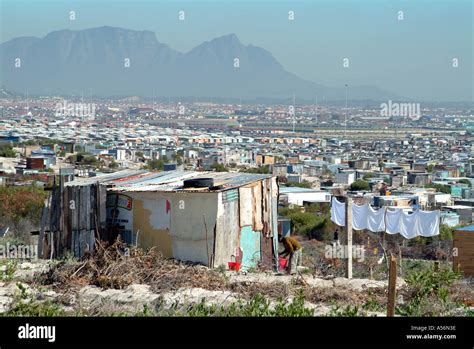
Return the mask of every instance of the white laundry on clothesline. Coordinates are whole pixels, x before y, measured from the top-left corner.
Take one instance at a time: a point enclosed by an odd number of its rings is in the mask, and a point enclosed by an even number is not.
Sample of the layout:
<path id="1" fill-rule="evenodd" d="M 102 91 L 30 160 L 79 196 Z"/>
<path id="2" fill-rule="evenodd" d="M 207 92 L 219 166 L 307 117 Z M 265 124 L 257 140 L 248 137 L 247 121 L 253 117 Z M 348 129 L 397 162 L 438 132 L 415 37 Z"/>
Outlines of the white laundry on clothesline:
<path id="1" fill-rule="evenodd" d="M 384 207 L 376 210 L 367 204 L 361 205 L 352 204 L 352 225 L 353 229 L 358 230 L 366 229 L 373 232 L 386 232 L 390 234 L 395 234 L 400 233 L 404 238 L 411 239 L 419 236 L 430 237 L 435 236 L 439 234 L 439 211 L 423 211 L 417 210 L 410 214 L 406 213 L 400 208 L 389 209 Z M 331 206 L 331 220 L 338 225 L 345 226 L 345 203 L 333 198 Z"/>

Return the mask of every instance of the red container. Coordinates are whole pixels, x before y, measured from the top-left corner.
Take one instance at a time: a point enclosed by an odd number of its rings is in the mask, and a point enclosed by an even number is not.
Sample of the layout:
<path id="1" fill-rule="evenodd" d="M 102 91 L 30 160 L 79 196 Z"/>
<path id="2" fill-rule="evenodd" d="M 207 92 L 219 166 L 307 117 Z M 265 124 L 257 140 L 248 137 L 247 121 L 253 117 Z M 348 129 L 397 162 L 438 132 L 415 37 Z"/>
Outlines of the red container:
<path id="1" fill-rule="evenodd" d="M 232 270 L 239 271 L 242 264 L 236 261 L 236 258 L 233 254 L 231 257 L 232 262 L 228 262 L 229 269 Z"/>
<path id="2" fill-rule="evenodd" d="M 240 269 L 241 264 L 237 262 L 228 262 L 229 269 L 232 270 L 239 271 Z"/>
<path id="3" fill-rule="evenodd" d="M 280 257 L 279 260 L 279 266 L 280 270 L 285 270 L 285 267 L 286 269 L 288 263 L 288 259 L 286 258 Z"/>

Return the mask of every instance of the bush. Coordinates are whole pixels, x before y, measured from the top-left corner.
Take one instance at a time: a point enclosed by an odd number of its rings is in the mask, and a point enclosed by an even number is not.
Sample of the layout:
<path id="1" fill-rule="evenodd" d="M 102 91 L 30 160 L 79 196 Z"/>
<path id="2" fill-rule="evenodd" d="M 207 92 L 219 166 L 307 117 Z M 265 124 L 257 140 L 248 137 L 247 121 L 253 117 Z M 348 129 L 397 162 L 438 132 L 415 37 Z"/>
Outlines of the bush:
<path id="1" fill-rule="evenodd" d="M 449 302 L 449 289 L 460 275 L 447 268 L 436 271 L 429 269 L 409 272 L 405 280 L 408 286 L 408 293 L 409 301 L 402 306 L 396 308 L 397 313 L 404 316 L 423 316 L 444 315 L 442 310 L 446 309 Z"/>
<path id="2" fill-rule="evenodd" d="M 241 169 L 240 172 L 250 173 L 261 174 L 269 174 L 270 172 L 270 170 L 268 165 L 264 165 L 266 166 L 262 166 L 255 168 L 249 168 Z"/>
<path id="3" fill-rule="evenodd" d="M 355 181 L 350 185 L 350 190 L 353 191 L 368 191 L 370 190 L 370 186 L 368 182 L 360 179 Z"/>
<path id="4" fill-rule="evenodd" d="M 469 187 L 470 189 L 472 186 L 471 181 L 467 179 L 464 178 L 464 179 L 459 180 L 458 183 L 465 184 L 467 184 Z"/>
<path id="5" fill-rule="evenodd" d="M 157 159 L 155 160 L 149 160 L 146 165 L 145 168 L 149 170 L 163 170 L 165 162 L 163 160 Z"/>
<path id="6" fill-rule="evenodd" d="M 16 270 L 17 262 L 14 260 L 6 260 L 6 263 L 1 263 L 5 265 L 5 270 L 0 271 L 0 280 L 3 281 L 11 281 L 13 278 L 14 274 Z"/>
<path id="7" fill-rule="evenodd" d="M 348 305 L 344 308 L 339 307 L 341 306 L 336 305 L 331 308 L 331 310 L 328 316 L 337 317 L 354 317 L 361 316 L 359 307 L 358 306 L 354 306 Z"/>
<path id="8" fill-rule="evenodd" d="M 211 167 L 212 170 L 216 172 L 228 172 L 228 169 L 222 164 L 218 164 L 220 163 L 215 162 Z"/>
<path id="9" fill-rule="evenodd" d="M 0 145 L 0 157 L 5 157 L 12 158 L 16 157 L 16 153 L 11 145 L 6 145 L 6 144 L 4 145 Z"/>
<path id="10" fill-rule="evenodd" d="M 255 295 L 250 301 L 245 303 L 241 302 L 236 302 L 227 307 L 213 305 L 207 306 L 203 300 L 200 304 L 191 306 L 184 315 L 187 316 L 197 316 L 201 317 L 216 316 L 239 317 L 266 317 L 270 316 L 281 317 L 305 317 L 314 315 L 314 310 L 304 306 L 305 299 L 302 293 L 299 293 L 289 305 L 281 299 L 272 309 L 270 306 L 270 301 L 262 295 Z"/>
<path id="11" fill-rule="evenodd" d="M 9 317 L 18 317 L 22 316 L 29 317 L 49 317 L 64 316 L 65 314 L 59 305 L 54 303 L 50 301 L 45 301 L 41 302 L 37 301 L 27 293 L 26 288 L 22 284 L 18 283 L 17 286 L 20 290 L 20 294 L 15 297 L 13 304 L 8 311 L 0 314 L 0 316 Z"/>
<path id="12" fill-rule="evenodd" d="M 23 219 L 28 219 L 35 223 L 39 223 L 41 217 L 42 209 L 46 195 L 42 189 L 32 186 L 20 186 L 16 187 L 0 187 L 0 219 L 6 221 L 13 221 L 14 223 L 18 223 Z"/>
<path id="13" fill-rule="evenodd" d="M 364 174 L 363 178 L 361 179 L 366 180 L 370 179 L 374 177 L 374 174 L 369 172 L 369 173 Z"/>
<path id="14" fill-rule="evenodd" d="M 305 180 L 301 182 L 293 182 L 291 181 L 286 183 L 286 186 L 289 187 L 295 187 L 308 188 L 312 188 L 312 184 L 308 181 Z"/>
<path id="15" fill-rule="evenodd" d="M 438 240 L 452 240 L 453 238 L 453 231 L 454 229 L 445 224 L 441 224 L 440 227 L 439 234 L 438 238 L 440 239 Z"/>
<path id="16" fill-rule="evenodd" d="M 451 189 L 449 185 L 439 184 L 435 184 L 431 183 L 424 186 L 427 188 L 435 188 L 437 192 L 446 193 L 444 194 L 449 194 L 451 193 Z"/>
<path id="17" fill-rule="evenodd" d="M 327 217 L 323 215 L 317 215 L 313 213 L 309 212 L 302 212 L 300 208 L 292 209 L 286 208 L 280 210 L 280 214 L 290 219 L 292 226 L 294 234 L 298 234 L 305 235 L 310 237 L 314 236 L 315 232 L 324 228 L 327 222 Z"/>

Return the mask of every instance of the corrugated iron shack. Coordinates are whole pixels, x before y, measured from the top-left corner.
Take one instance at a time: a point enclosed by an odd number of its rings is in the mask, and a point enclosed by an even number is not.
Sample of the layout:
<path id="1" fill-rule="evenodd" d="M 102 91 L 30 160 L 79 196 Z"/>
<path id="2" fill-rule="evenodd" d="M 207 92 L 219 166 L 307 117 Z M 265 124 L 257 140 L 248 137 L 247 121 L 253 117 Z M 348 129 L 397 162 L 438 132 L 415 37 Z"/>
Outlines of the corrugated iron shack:
<path id="1" fill-rule="evenodd" d="M 275 176 L 262 174 L 172 171 L 160 172 L 134 171 L 127 170 L 92 178 L 78 179 L 63 184 L 62 199 L 61 229 L 57 229 L 57 238 L 77 256 L 83 255 L 85 251 L 94 249 L 91 243 L 95 235 L 112 242 L 119 234 L 126 243 L 144 248 L 156 247 L 166 257 L 205 264 L 212 267 L 227 266 L 230 261 L 240 262 L 243 270 L 259 266 L 272 267 L 277 263 L 278 231 L 277 206 L 278 202 L 278 184 Z M 65 213 L 68 207 L 67 202 L 83 213 Z"/>

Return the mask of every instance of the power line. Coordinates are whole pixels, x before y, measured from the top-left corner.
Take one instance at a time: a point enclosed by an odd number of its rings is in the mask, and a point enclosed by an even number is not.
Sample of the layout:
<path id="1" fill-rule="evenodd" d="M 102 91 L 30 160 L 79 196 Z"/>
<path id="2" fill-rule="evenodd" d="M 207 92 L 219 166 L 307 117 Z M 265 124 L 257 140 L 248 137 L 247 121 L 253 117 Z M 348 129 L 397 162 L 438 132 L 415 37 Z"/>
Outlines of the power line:
<path id="1" fill-rule="evenodd" d="M 293 92 L 293 133 L 295 133 L 296 116 L 296 112 L 295 97 L 295 92 Z"/>
<path id="2" fill-rule="evenodd" d="M 347 124 L 347 117 L 348 99 L 348 84 L 345 84 L 345 88 L 346 92 L 345 97 L 345 114 L 344 131 L 344 140 L 346 140 Z"/>

